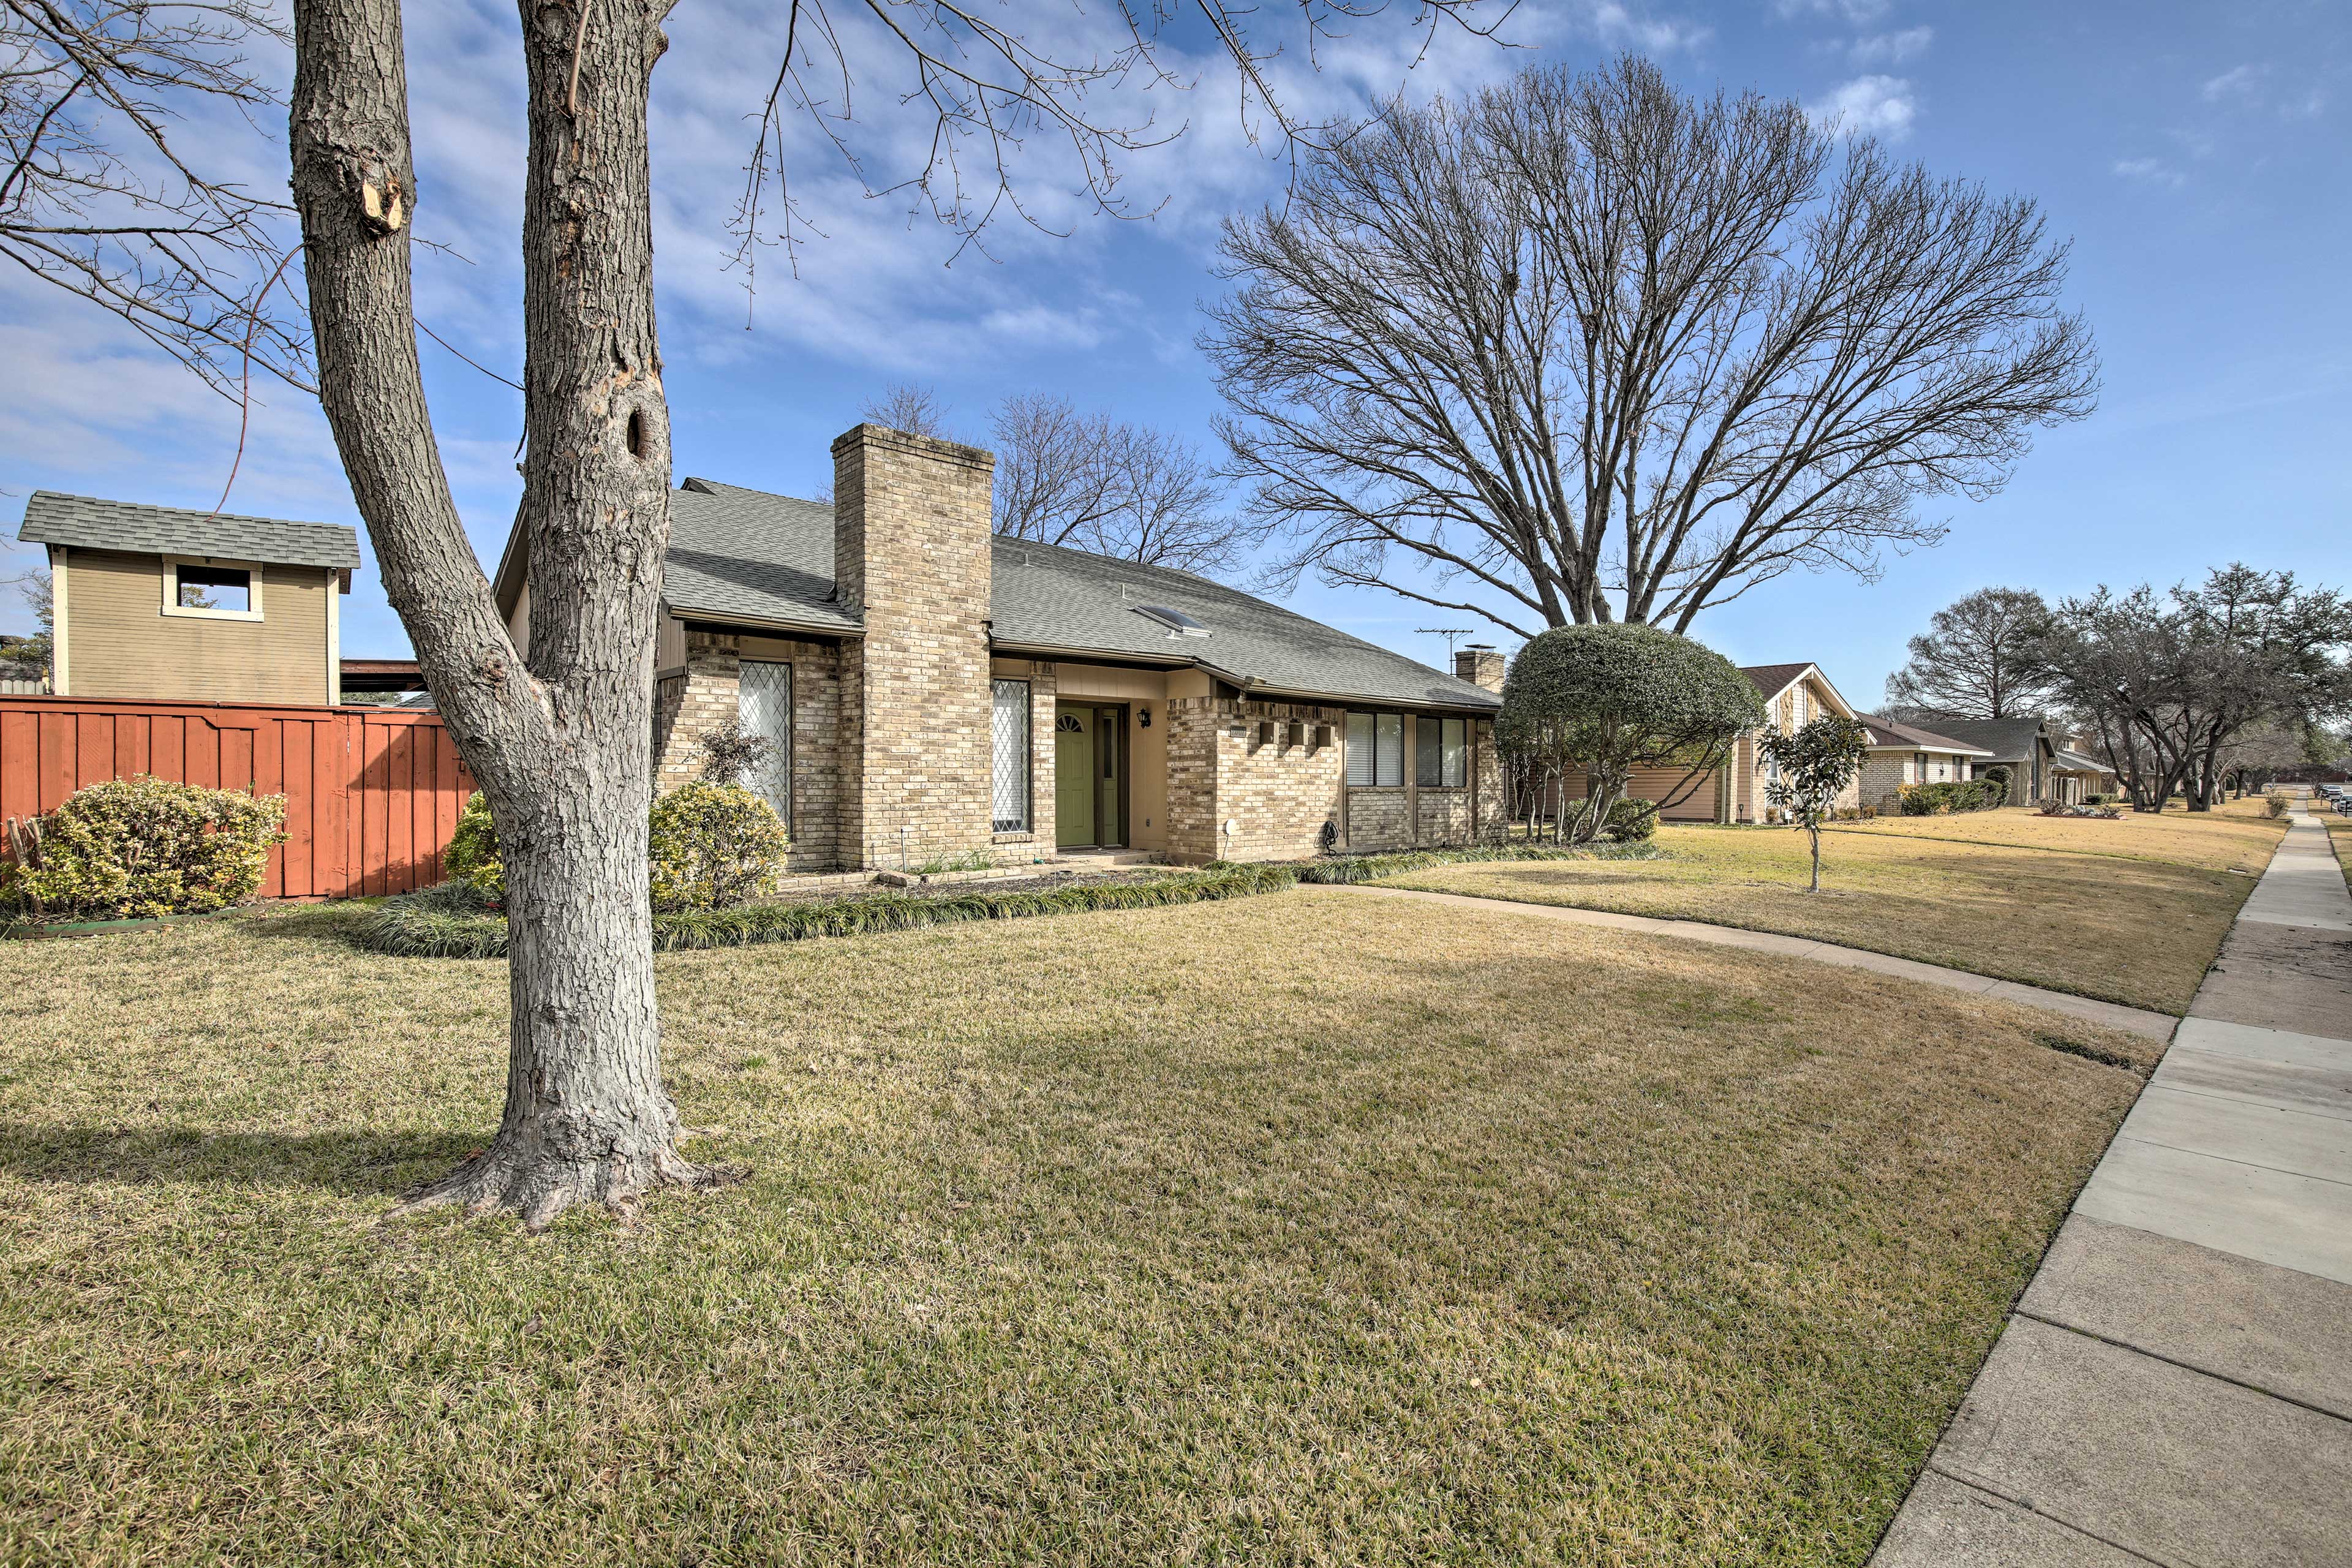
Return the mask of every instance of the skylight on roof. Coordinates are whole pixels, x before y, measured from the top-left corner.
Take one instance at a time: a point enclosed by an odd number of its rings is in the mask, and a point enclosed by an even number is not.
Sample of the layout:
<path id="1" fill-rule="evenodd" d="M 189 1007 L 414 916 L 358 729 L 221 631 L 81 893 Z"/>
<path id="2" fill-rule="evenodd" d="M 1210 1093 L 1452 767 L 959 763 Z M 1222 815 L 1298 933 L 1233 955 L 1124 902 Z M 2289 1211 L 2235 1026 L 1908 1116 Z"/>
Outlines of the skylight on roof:
<path id="1" fill-rule="evenodd" d="M 1166 606 L 1147 605 L 1135 606 L 1137 613 L 1169 627 L 1171 636 L 1202 637 L 1211 635 L 1209 628 L 1194 617 L 1180 610 Z"/>

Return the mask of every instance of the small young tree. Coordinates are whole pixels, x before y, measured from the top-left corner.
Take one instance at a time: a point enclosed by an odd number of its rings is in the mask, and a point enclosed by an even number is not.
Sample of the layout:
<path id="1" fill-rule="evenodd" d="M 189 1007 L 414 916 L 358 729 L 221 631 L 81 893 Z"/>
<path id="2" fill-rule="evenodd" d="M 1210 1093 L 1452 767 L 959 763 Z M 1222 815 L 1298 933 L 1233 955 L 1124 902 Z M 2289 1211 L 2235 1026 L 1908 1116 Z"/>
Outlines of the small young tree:
<path id="1" fill-rule="evenodd" d="M 1619 623 L 1554 628 L 1528 642 L 1509 669 L 1497 739 L 1507 753 L 1534 760 L 1536 775 L 1549 782 L 1580 775 L 1585 795 L 1573 811 L 1563 797 L 1554 827 L 1562 842 L 1587 843 L 1604 826 L 1634 770 L 1681 766 L 1685 776 L 1657 804 L 1661 811 L 1688 798 L 1700 781 L 1724 765 L 1738 735 L 1763 721 L 1763 707 L 1753 684 L 1724 658 L 1695 641 L 1653 626 Z"/>
<path id="2" fill-rule="evenodd" d="M 1808 834 L 1811 851 L 1811 881 L 1807 891 L 1819 891 L 1822 825 L 1833 814 L 1835 798 L 1857 774 L 1867 757 L 1870 742 L 1869 730 L 1856 721 L 1838 715 L 1823 715 L 1790 732 L 1769 728 L 1761 740 L 1759 752 L 1773 773 L 1767 784 L 1767 802 L 1784 810 L 1794 825 Z"/>

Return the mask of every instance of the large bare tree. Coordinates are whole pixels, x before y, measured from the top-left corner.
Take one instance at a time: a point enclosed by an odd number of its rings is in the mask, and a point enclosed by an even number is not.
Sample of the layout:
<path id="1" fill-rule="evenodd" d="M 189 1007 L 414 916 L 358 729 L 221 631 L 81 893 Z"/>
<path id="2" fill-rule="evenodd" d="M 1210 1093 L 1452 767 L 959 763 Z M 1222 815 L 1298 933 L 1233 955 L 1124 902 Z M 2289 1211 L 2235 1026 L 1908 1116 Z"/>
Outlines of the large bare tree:
<path id="1" fill-rule="evenodd" d="M 415 349 L 410 245 L 421 195 L 413 161 L 399 0 L 294 0 L 293 171 L 323 405 L 383 574 L 453 737 L 486 794 L 505 852 L 510 926 L 510 1067 L 501 1127 L 484 1152 L 410 1201 L 515 1211 L 534 1229 L 582 1201 L 625 1208 L 653 1186 L 712 1179 L 680 1153 L 678 1118 L 662 1086 L 646 868 L 654 637 L 669 516 L 670 426 L 653 305 L 647 96 L 672 0 L 522 0 L 528 142 L 523 233 L 525 457 L 519 527 L 533 605 L 528 656 L 511 642 L 466 538 L 444 471 Z M 920 89 L 901 103 L 932 118 L 931 161 L 908 178 L 952 228 L 974 236 L 1014 192 L 1005 160 L 1024 132 L 1050 126 L 1107 200 L 1114 154 L 1147 132 L 1095 118 L 1097 93 L 1135 74 L 1160 78 L 1153 18 L 1122 12 L 1119 47 L 1106 56 L 1055 48 L 1024 37 L 1023 10 L 970 13 L 945 0 L 864 0 L 879 31 L 839 28 L 819 3 L 798 0 L 739 222 L 754 237 L 783 111 L 798 102 L 837 134 L 847 100 L 803 93 L 801 78 L 819 48 L 846 85 L 859 65 L 910 64 Z M 1251 16 L 1206 0 L 1202 10 L 1249 93 L 1263 89 L 1265 47 L 1250 40 Z M 1303 0 L 1289 18 L 1310 37 L 1362 10 L 1341 0 Z M 1459 16 L 1472 0 L 1422 0 L 1420 26 Z"/>
<path id="2" fill-rule="evenodd" d="M 1796 567 L 1874 574 L 1883 549 L 1931 544 L 1944 534 L 1922 500 L 1997 490 L 2040 427 L 2087 414 L 2096 394 L 2095 352 L 2084 321 L 2061 305 L 2067 247 L 2049 241 L 2035 204 L 1896 163 L 1870 140 L 1840 141 L 1791 101 L 1683 96 L 1648 61 L 1630 57 L 1590 75 L 1536 68 L 1463 103 L 1404 104 L 1310 154 L 1286 202 L 1226 224 L 1223 269 L 1233 285 L 1203 335 L 1231 410 L 1221 426 L 1260 516 L 1283 525 L 1293 545 L 1276 577 L 1307 573 L 1479 615 L 1522 637 L 1551 626 L 1623 619 L 1685 630 L 1701 613 Z"/>
<path id="3" fill-rule="evenodd" d="M 1907 663 L 1887 678 L 1885 689 L 1887 713 L 1897 720 L 1927 721 L 1936 718 L 1997 720 L 2032 715 L 2051 694 L 2051 675 L 2041 660 L 2042 646 L 2051 623 L 2051 611 L 2040 595 L 2030 590 L 1987 588 L 1974 592 L 1933 613 L 1928 632 L 1909 638 Z"/>

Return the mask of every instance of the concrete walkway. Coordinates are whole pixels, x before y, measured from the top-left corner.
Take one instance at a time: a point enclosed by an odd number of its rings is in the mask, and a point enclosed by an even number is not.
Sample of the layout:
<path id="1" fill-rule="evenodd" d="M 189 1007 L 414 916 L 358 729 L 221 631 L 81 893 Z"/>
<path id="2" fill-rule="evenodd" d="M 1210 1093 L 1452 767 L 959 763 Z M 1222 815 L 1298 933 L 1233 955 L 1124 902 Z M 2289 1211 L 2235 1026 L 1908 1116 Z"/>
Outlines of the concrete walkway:
<path id="1" fill-rule="evenodd" d="M 2095 1171 L 1873 1561 L 1875 1568 L 2087 1568 L 2352 1565 L 2352 900 L 2324 827 L 2298 809 L 2288 835 L 2242 913 L 2167 1055 Z"/>
<path id="2" fill-rule="evenodd" d="M 1447 893 L 1341 883 L 1351 892 L 1384 898 L 1437 901 L 1550 919 L 1567 922 L 1655 934 L 1855 968 L 2064 1013 L 2151 1038 L 2167 1039 L 2179 1022 L 2171 1016 L 1814 940 L 1707 923 Z"/>

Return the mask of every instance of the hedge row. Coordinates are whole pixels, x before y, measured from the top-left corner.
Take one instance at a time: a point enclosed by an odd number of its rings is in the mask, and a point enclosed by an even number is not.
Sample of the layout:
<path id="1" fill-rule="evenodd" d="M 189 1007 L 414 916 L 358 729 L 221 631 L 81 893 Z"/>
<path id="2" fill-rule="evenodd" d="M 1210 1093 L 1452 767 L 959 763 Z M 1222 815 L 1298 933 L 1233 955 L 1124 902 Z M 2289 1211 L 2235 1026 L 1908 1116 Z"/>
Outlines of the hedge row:
<path id="1" fill-rule="evenodd" d="M 1291 868 L 1268 866 L 1233 868 L 1135 882 L 1087 884 L 1054 889 L 932 895 L 884 894 L 816 901 L 754 904 L 729 910 L 662 912 L 653 918 L 654 946 L 663 952 L 720 948 L 908 930 L 950 923 L 1083 911 L 1186 904 L 1281 890 L 1297 879 Z M 509 924 L 503 915 L 485 909 L 468 889 L 446 885 L 385 900 L 353 926 L 353 940 L 369 950 L 400 956 L 493 958 L 507 954 Z"/>
<path id="2" fill-rule="evenodd" d="M 1350 884 L 1374 880 L 1430 868 L 1474 862 L 1586 859 L 1645 859 L 1661 858 L 1664 852 L 1644 840 L 1623 842 L 1596 842 L 1580 847 L 1509 845 L 1457 849 L 1352 855 L 1309 861 L 1293 867 L 1298 881 L 1315 884 Z"/>
<path id="3" fill-rule="evenodd" d="M 1218 863 L 1197 872 L 1138 881 L 1084 884 L 1060 889 L 930 895 L 877 894 L 817 901 L 755 904 L 730 910 L 659 912 L 654 916 L 654 946 L 663 952 L 721 948 L 908 930 L 950 923 L 1086 911 L 1181 905 L 1276 892 L 1298 883 L 1341 884 L 1372 880 L 1430 867 L 1476 861 L 1654 858 L 1660 851 L 1644 843 L 1598 844 L 1580 848 L 1522 846 L 1346 857 L 1297 863 Z M 384 900 L 352 926 L 352 940 L 370 951 L 400 956 L 489 959 L 507 954 L 508 922 L 465 884 L 446 885 Z"/>

